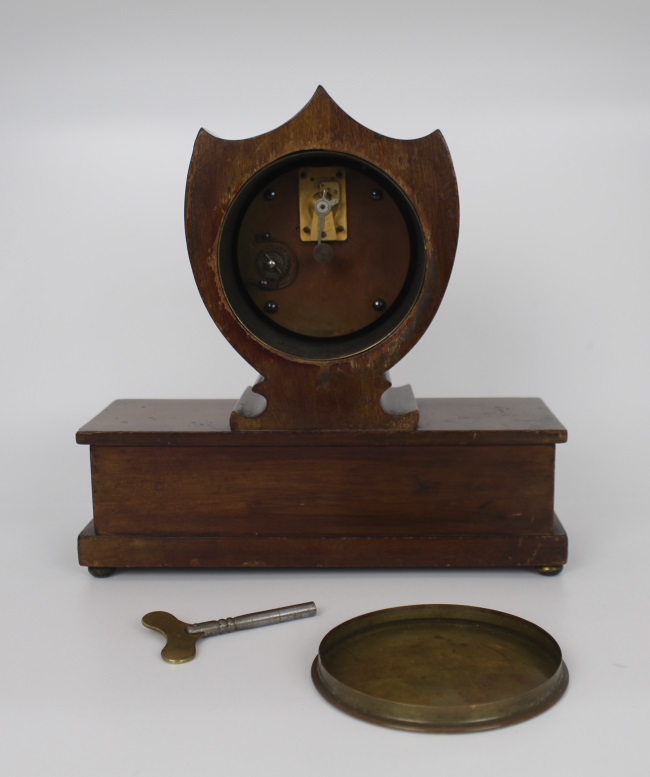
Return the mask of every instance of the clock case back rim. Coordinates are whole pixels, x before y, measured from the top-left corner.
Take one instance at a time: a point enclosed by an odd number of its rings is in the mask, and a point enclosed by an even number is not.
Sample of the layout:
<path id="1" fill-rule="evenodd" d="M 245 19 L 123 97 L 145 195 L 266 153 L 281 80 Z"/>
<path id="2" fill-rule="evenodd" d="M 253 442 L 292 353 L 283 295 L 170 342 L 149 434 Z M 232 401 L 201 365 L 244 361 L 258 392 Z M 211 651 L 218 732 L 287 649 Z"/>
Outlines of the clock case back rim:
<path id="1" fill-rule="evenodd" d="M 405 194 L 384 172 L 365 160 L 355 156 L 320 149 L 291 153 L 272 162 L 247 181 L 233 200 L 224 218 L 217 249 L 219 280 L 231 309 L 241 325 L 264 347 L 268 347 L 285 357 L 309 361 L 331 361 L 352 357 L 370 349 L 391 335 L 408 314 L 420 295 L 426 272 L 425 249 L 419 217 Z M 291 332 L 277 325 L 258 311 L 248 296 L 237 270 L 237 240 L 243 217 L 254 196 L 278 176 L 302 167 L 331 166 L 336 165 L 356 169 L 375 181 L 398 206 L 408 231 L 410 258 L 408 275 L 394 304 L 375 322 L 357 332 L 336 337 L 312 337 Z"/>

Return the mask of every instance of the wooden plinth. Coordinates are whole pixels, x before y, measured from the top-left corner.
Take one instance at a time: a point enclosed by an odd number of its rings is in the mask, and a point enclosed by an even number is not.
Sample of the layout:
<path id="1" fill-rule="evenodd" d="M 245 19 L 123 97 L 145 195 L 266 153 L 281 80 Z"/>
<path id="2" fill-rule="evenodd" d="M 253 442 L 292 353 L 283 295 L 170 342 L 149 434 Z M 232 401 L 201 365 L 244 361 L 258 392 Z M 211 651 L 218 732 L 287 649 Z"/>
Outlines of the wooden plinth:
<path id="1" fill-rule="evenodd" d="M 420 424 L 417 430 L 300 432 L 229 431 L 232 400 L 117 400 L 78 432 L 77 442 L 90 445 L 94 519 L 79 537 L 79 563 L 92 568 L 156 567 L 511 567 L 563 567 L 567 558 L 567 538 L 553 508 L 555 444 L 566 441 L 566 431 L 540 399 L 419 399 Z"/>

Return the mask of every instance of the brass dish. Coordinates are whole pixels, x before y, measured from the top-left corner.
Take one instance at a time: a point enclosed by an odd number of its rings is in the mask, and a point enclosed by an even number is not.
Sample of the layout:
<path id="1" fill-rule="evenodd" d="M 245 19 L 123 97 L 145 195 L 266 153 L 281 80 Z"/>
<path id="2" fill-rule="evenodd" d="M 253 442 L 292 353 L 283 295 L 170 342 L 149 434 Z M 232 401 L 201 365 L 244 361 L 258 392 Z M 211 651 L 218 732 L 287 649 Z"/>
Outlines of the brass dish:
<path id="1" fill-rule="evenodd" d="M 549 634 L 534 624 L 509 614 L 482 608 L 457 605 L 415 605 L 372 612 L 347 621 L 330 631 L 322 641 L 312 668 L 312 678 L 317 688 L 326 699 L 343 711 L 370 722 L 407 730 L 430 732 L 465 732 L 498 728 L 528 719 L 549 708 L 563 695 L 568 683 L 568 673 L 558 645 Z"/>

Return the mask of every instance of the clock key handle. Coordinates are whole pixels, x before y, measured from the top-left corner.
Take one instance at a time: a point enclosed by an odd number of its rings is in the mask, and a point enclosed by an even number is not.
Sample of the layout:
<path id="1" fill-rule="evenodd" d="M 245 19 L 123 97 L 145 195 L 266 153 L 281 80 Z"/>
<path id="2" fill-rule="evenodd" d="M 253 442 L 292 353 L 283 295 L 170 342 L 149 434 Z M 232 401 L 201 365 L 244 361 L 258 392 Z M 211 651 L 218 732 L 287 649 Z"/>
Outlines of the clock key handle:
<path id="1" fill-rule="evenodd" d="M 316 605 L 312 602 L 300 604 L 228 618 L 192 624 L 182 622 L 169 613 L 160 611 L 150 612 L 142 618 L 142 624 L 163 634 L 167 641 L 161 652 L 162 658 L 169 663 L 184 663 L 193 659 L 196 654 L 195 642 L 202 637 L 214 636 L 240 630 L 255 628 L 313 616 L 317 613 Z"/>

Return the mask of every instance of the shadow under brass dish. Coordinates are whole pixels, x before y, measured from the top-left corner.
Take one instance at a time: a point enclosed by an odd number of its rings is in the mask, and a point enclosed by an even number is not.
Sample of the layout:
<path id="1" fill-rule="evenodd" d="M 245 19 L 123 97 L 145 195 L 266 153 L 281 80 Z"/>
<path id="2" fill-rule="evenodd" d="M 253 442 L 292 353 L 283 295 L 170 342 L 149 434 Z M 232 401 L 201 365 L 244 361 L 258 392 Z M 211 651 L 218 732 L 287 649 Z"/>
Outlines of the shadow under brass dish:
<path id="1" fill-rule="evenodd" d="M 312 677 L 317 688 L 326 699 L 347 713 L 374 723 L 402 729 L 429 732 L 464 732 L 498 728 L 528 719 L 549 708 L 563 695 L 568 683 L 568 673 L 558 645 L 548 633 L 530 622 L 508 614 L 482 608 L 457 605 L 415 605 L 377 611 L 349 620 L 330 631 L 322 641 L 312 668 Z"/>

